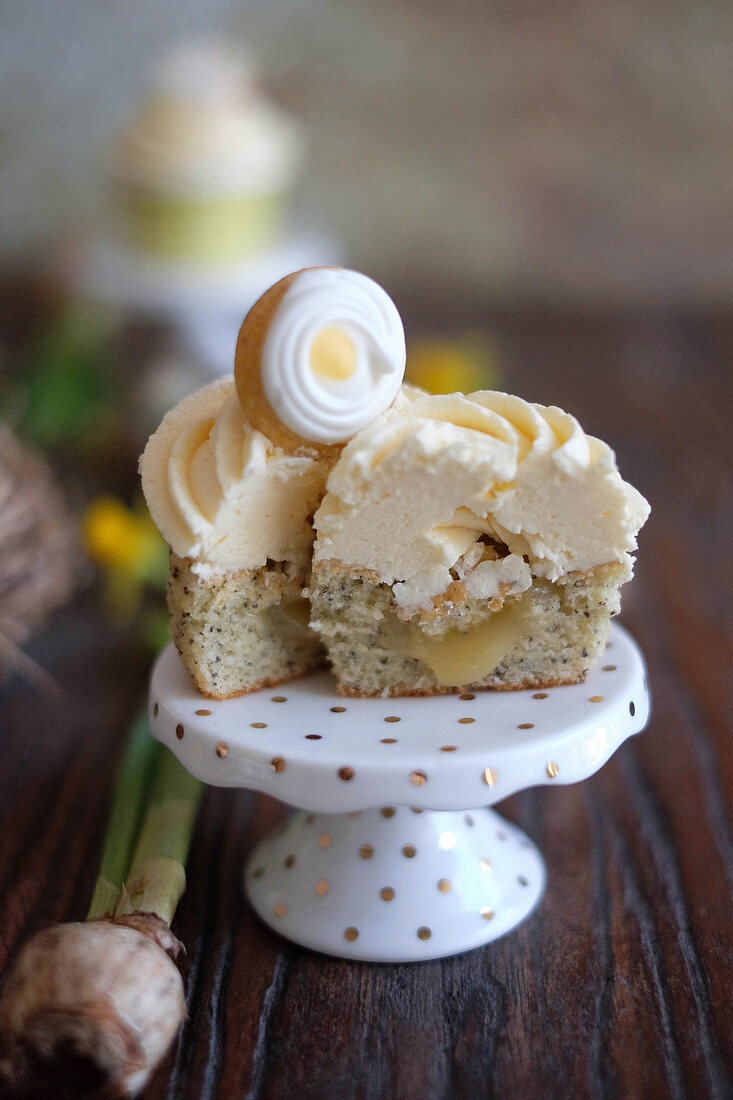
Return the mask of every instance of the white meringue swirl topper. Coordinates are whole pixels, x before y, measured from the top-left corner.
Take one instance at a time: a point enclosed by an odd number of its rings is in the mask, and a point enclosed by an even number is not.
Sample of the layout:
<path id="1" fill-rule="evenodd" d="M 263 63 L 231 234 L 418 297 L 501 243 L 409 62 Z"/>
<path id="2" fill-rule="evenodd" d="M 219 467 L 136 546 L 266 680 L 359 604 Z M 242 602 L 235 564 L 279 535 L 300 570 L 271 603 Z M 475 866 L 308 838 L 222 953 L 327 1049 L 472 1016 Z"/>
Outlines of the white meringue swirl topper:
<path id="1" fill-rule="evenodd" d="M 289 287 L 272 317 L 262 350 L 261 375 L 265 394 L 275 413 L 290 430 L 305 439 L 324 445 L 344 442 L 393 403 L 402 383 L 406 359 L 405 336 L 400 316 L 390 297 L 373 279 L 355 271 L 337 268 L 312 268 L 300 272 Z"/>

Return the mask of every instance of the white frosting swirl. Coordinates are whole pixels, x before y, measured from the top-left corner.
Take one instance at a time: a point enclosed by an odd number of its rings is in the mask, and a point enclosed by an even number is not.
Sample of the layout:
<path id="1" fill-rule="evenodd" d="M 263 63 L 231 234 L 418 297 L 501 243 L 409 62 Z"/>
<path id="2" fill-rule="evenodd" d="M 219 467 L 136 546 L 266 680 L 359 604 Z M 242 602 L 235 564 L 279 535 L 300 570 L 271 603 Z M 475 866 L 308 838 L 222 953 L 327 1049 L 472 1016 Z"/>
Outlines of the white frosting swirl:
<path id="1" fill-rule="evenodd" d="M 585 571 L 604 563 L 625 560 L 636 545 L 636 535 L 650 511 L 647 502 L 618 472 L 612 450 L 604 443 L 585 434 L 576 419 L 557 408 L 534 405 L 507 394 L 484 391 L 470 395 L 424 396 L 406 402 L 372 422 L 347 445 L 327 481 L 328 492 L 316 515 L 315 563 L 332 559 L 375 572 L 393 588 L 398 604 L 404 608 L 431 607 L 432 598 L 446 592 L 456 572 L 478 591 L 500 581 L 527 588 L 532 575 L 554 580 L 571 571 Z M 488 563 L 470 553 L 483 533 L 507 545 L 514 562 Z M 475 559 L 475 578 L 467 577 Z"/>
<path id="2" fill-rule="evenodd" d="M 227 377 L 196 392 L 168 413 L 146 446 L 140 465 L 144 492 L 153 519 L 171 548 L 181 557 L 192 558 L 194 571 L 203 577 L 235 570 L 260 568 L 268 560 L 292 562 L 304 572 L 309 566 L 313 533 L 311 517 L 323 493 L 328 467 L 324 459 L 286 454 L 245 422 L 232 379 Z"/>
<path id="3" fill-rule="evenodd" d="M 193 199 L 233 199 L 288 190 L 303 158 L 304 143 L 299 122 L 280 111 L 257 87 L 251 61 L 242 51 L 206 43 L 182 48 L 163 59 L 153 93 L 112 149 L 110 166 L 115 177 L 125 183 L 163 194 Z"/>
<path id="4" fill-rule="evenodd" d="M 406 356 L 404 331 L 398 311 L 386 292 L 373 280 L 358 272 L 341 269 L 317 268 L 300 272 L 284 295 L 270 323 L 262 351 L 261 368 L 264 391 L 275 413 L 290 430 L 305 439 L 324 444 L 343 442 L 392 404 L 399 390 L 404 373 Z"/>

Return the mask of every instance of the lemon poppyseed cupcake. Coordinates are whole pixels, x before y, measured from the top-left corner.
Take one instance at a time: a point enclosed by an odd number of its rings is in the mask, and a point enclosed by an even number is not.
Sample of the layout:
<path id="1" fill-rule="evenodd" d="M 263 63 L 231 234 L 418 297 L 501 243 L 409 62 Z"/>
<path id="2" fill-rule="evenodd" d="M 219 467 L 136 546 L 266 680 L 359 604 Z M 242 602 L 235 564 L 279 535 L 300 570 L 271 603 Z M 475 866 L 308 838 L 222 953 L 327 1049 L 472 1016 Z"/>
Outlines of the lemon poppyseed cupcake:
<path id="1" fill-rule="evenodd" d="M 650 512 L 646 500 L 620 476 L 611 448 L 585 433 L 572 415 L 492 390 L 434 397 L 401 385 L 405 363 L 404 332 L 395 306 L 377 283 L 355 272 L 320 267 L 289 275 L 264 294 L 245 319 L 237 344 L 234 375 L 195 394 L 166 416 L 140 461 L 150 511 L 172 550 L 169 598 L 175 643 L 193 680 L 203 692 L 218 699 L 282 682 L 329 659 L 343 694 L 380 696 L 553 686 L 581 681 L 603 650 L 612 616 L 619 610 L 621 585 L 630 578 L 637 534 Z"/>
<path id="2" fill-rule="evenodd" d="M 211 262 L 237 261 L 271 246 L 276 241 L 302 157 L 304 145 L 299 125 L 276 107 L 259 91 L 252 66 L 244 55 L 219 47 L 185 47 L 167 59 L 158 71 L 154 93 L 112 150 L 111 169 L 128 236 L 137 248 L 150 256 L 172 260 Z"/>
<path id="3" fill-rule="evenodd" d="M 310 607 L 303 592 L 310 575 L 313 537 L 312 518 L 324 493 L 327 474 L 337 460 L 345 440 L 371 419 L 398 400 L 405 362 L 404 334 L 399 316 L 387 294 L 368 277 L 340 269 L 315 268 L 285 277 L 258 300 L 243 324 L 236 351 L 235 378 L 223 378 L 192 395 L 167 414 L 141 457 L 141 479 L 151 515 L 171 548 L 168 599 L 174 640 L 186 669 L 201 692 L 213 698 L 225 698 L 281 683 L 318 666 L 325 658 L 324 646 L 309 625 Z"/>
<path id="4" fill-rule="evenodd" d="M 514 689 L 580 682 L 603 651 L 612 616 L 619 610 L 619 587 L 631 577 L 636 537 L 650 510 L 644 498 L 620 477 L 611 448 L 584 433 L 576 419 L 559 409 L 535 405 L 503 393 L 484 391 L 469 395 L 419 396 L 377 417 L 352 439 L 329 475 L 326 495 L 315 517 L 316 537 L 311 585 L 312 624 L 324 643 L 343 694 L 390 696 L 437 693 L 479 688 Z"/>

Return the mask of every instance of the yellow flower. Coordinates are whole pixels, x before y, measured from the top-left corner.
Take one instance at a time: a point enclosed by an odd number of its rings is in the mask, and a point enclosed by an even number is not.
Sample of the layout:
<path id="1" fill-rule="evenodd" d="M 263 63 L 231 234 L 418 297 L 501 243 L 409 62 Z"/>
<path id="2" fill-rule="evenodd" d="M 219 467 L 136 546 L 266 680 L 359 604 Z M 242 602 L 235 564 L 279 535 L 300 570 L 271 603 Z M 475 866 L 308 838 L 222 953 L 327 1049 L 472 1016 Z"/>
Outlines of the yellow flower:
<path id="1" fill-rule="evenodd" d="M 468 334 L 460 338 L 422 338 L 410 344 L 407 358 L 406 381 L 434 394 L 458 392 L 469 393 L 479 389 L 496 388 L 500 378 L 497 348 L 483 336 Z"/>
<path id="2" fill-rule="evenodd" d="M 135 516 L 117 499 L 110 497 L 100 497 L 90 505 L 84 518 L 83 529 L 86 549 L 93 561 L 101 567 L 124 568 L 134 568 L 136 563 L 147 550 L 147 534 L 139 517 Z"/>
<path id="3" fill-rule="evenodd" d="M 131 510 L 115 497 L 101 496 L 91 503 L 83 519 L 83 533 L 86 549 L 93 562 L 105 572 L 107 581 L 107 596 L 114 612 L 126 616 L 132 614 L 138 608 L 146 583 L 161 588 L 167 573 L 167 548 L 146 510 Z"/>

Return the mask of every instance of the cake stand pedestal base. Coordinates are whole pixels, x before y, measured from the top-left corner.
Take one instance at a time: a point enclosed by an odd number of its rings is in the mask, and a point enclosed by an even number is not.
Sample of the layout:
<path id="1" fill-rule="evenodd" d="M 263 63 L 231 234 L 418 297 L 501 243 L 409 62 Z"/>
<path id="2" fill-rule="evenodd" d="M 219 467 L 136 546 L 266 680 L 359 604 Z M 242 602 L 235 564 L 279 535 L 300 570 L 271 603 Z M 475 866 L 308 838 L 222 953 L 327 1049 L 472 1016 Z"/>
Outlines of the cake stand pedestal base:
<path id="1" fill-rule="evenodd" d="M 420 810 L 402 806 L 335 814 L 296 812 L 279 833 L 262 841 L 251 854 L 245 872 L 245 892 L 260 917 L 275 930 L 303 946 L 332 955 L 363 961 L 406 962 L 449 956 L 484 945 L 512 930 L 531 913 L 543 895 L 547 875 L 541 854 L 524 833 L 488 808 L 457 812 Z"/>

